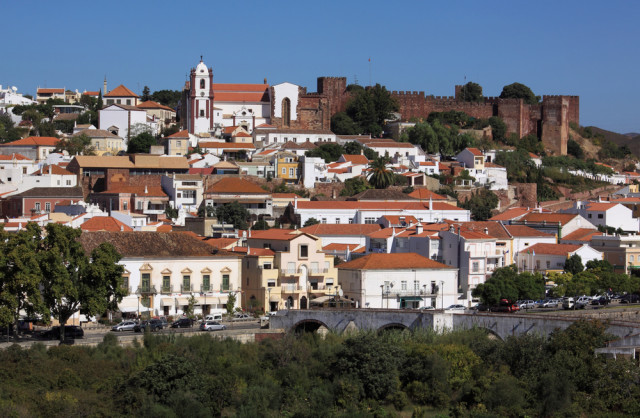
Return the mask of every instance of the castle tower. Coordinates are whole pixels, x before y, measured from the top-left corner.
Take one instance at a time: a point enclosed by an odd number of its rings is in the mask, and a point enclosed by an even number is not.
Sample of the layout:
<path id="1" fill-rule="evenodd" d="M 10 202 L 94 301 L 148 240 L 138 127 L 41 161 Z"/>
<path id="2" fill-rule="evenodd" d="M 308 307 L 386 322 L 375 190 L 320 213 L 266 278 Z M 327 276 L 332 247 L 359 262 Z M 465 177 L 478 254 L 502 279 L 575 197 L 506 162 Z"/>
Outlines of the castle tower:
<path id="1" fill-rule="evenodd" d="M 213 104 L 214 100 L 213 93 L 213 72 L 203 63 L 201 55 L 201 60 L 194 70 L 193 67 L 190 74 L 190 89 L 187 107 L 188 121 L 188 132 L 194 134 L 209 132 L 213 129 Z"/>

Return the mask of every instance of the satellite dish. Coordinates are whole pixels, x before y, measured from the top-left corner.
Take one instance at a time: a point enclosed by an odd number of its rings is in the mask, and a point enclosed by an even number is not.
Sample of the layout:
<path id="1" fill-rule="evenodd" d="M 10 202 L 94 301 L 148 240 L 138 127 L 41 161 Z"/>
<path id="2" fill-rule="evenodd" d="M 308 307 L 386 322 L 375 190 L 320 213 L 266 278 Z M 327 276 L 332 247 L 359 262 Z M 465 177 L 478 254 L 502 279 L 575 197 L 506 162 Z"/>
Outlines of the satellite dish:
<path id="1" fill-rule="evenodd" d="M 340 297 L 343 297 L 343 290 L 341 289 L 339 289 L 338 293 Z"/>
<path id="2" fill-rule="evenodd" d="M 14 94 L 17 90 L 17 87 L 16 86 L 12 86 L 11 88 L 14 92 Z"/>

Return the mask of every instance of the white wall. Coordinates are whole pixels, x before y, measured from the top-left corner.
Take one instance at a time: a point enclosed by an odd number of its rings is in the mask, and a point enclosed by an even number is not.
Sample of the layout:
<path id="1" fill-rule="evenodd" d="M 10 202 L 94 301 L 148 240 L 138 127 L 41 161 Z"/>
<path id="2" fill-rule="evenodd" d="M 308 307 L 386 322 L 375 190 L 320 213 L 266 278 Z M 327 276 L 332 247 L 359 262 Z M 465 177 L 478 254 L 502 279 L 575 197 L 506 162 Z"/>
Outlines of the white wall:
<path id="1" fill-rule="evenodd" d="M 274 97 L 272 99 L 274 106 L 274 117 L 281 118 L 282 116 L 282 102 L 284 98 L 289 98 L 291 105 L 291 120 L 297 120 L 297 111 L 299 86 L 287 82 L 279 84 L 273 86 Z"/>

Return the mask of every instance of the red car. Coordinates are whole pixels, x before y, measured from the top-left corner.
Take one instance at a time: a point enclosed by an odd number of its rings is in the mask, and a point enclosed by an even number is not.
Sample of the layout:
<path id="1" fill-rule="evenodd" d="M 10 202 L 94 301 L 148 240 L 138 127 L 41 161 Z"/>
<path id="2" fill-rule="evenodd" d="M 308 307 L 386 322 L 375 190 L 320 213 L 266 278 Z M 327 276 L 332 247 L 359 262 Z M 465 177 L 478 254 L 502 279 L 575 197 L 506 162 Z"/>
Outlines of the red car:
<path id="1" fill-rule="evenodd" d="M 509 313 L 519 311 L 519 306 L 513 302 L 506 299 L 502 299 L 499 305 L 491 308 L 492 313 L 493 312 L 507 312 Z"/>

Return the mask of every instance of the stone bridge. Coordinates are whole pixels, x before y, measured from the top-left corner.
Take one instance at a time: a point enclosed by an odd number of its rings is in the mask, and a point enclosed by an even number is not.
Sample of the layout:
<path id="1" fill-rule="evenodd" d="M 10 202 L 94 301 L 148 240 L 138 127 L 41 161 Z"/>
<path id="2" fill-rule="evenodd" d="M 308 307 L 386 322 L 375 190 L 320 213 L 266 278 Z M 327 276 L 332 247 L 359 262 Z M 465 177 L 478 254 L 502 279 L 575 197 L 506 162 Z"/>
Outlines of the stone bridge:
<path id="1" fill-rule="evenodd" d="M 539 315 L 531 314 L 480 313 L 455 313 L 440 311 L 365 309 L 319 309 L 315 310 L 296 310 L 280 311 L 270 318 L 270 328 L 294 332 L 307 331 L 316 331 L 322 327 L 340 333 L 352 330 L 415 329 L 429 329 L 439 332 L 458 329 L 483 328 L 502 339 L 512 335 L 520 335 L 529 333 L 547 336 L 556 329 L 564 329 L 582 316 Z M 640 322 L 615 320 L 608 322 L 607 332 L 622 338 L 640 334 Z"/>

